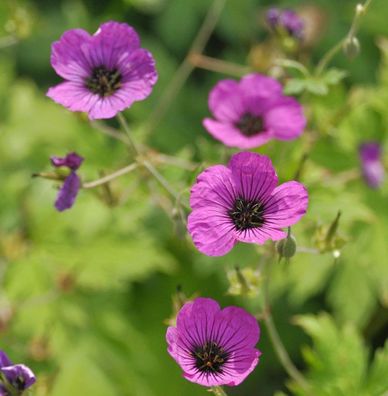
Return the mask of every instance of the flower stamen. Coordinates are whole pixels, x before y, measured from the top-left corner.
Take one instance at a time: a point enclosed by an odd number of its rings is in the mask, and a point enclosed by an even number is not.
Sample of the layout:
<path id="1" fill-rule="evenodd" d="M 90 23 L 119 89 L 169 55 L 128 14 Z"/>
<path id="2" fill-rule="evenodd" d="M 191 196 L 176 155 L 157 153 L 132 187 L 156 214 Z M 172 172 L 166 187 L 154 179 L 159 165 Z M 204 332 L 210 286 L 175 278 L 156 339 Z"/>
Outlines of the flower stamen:
<path id="1" fill-rule="evenodd" d="M 241 231 L 262 226 L 265 222 L 264 215 L 264 206 L 261 202 L 245 200 L 241 198 L 237 198 L 235 202 L 233 208 L 228 213 L 235 226 L 238 231 Z"/>
<path id="2" fill-rule="evenodd" d="M 120 72 L 116 69 L 109 70 L 104 66 L 98 66 L 93 69 L 90 77 L 86 79 L 86 86 L 92 93 L 97 94 L 102 97 L 110 96 L 115 92 L 121 87 L 121 76 Z"/>
<path id="3" fill-rule="evenodd" d="M 236 127 L 240 130 L 243 135 L 248 136 L 253 136 L 263 131 L 264 129 L 264 125 L 263 118 L 260 116 L 255 116 L 250 113 L 246 112 L 248 113 L 244 113 L 236 124 Z"/>

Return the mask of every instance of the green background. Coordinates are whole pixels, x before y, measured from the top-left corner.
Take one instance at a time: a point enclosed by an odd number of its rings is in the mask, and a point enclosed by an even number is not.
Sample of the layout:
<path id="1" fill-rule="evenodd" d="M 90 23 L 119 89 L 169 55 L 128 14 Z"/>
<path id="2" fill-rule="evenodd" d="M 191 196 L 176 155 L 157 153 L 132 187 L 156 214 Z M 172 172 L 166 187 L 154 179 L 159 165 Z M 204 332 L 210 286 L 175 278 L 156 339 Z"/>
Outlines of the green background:
<path id="1" fill-rule="evenodd" d="M 266 248 L 239 244 L 227 257 L 209 258 L 196 251 L 178 218 L 172 212 L 169 197 L 146 172 L 136 172 L 111 183 L 114 205 L 102 189 L 81 192 L 73 209 L 59 214 L 53 207 L 57 186 L 51 181 L 30 178 L 33 172 L 50 171 L 49 157 L 75 151 L 86 158 L 79 172 L 84 181 L 97 179 L 101 171 L 108 173 L 128 164 L 127 152 L 121 143 L 96 131 L 82 115 L 71 113 L 44 96 L 48 88 L 61 80 L 50 66 L 50 46 L 66 29 L 81 28 L 93 33 L 104 20 L 126 21 L 140 33 L 142 46 L 152 51 L 160 77 L 150 97 L 124 112 L 137 139 L 162 152 L 199 164 L 193 172 L 166 165 L 159 168 L 185 201 L 197 173 L 208 164 L 225 163 L 234 150 L 226 149 L 207 134 L 200 122 L 208 115 L 207 94 L 215 83 L 228 75 L 196 69 L 173 101 L 164 119 L 146 137 L 142 126 L 148 121 L 188 50 L 211 4 L 210 0 L 66 0 L 4 1 L 0 2 L 0 37 L 17 35 L 18 43 L 0 50 L 0 347 L 16 362 L 26 362 L 39 378 L 31 394 L 57 396 L 99 395 L 157 396 L 206 395 L 206 390 L 182 378 L 180 369 L 167 353 L 165 340 L 166 320 L 173 315 L 172 298 L 179 284 L 187 296 L 200 295 L 218 299 L 222 305 L 237 304 L 257 312 L 260 296 L 250 299 L 226 295 L 229 286 L 226 272 L 237 266 L 255 268 Z M 377 191 L 367 188 L 359 174 L 358 146 L 363 140 L 376 139 L 387 147 L 388 117 L 388 50 L 383 38 L 388 35 L 388 1 L 375 0 L 363 20 L 358 34 L 362 52 L 352 62 L 340 53 L 332 65 L 349 73 L 341 83 L 327 86 L 328 92 L 305 92 L 301 97 L 309 117 L 309 131 L 293 142 L 272 142 L 256 150 L 271 157 L 282 182 L 292 178 L 311 137 L 316 138 L 302 176 L 310 197 L 309 212 L 293 230 L 300 247 L 317 248 L 313 235 L 329 226 L 340 209 L 342 215 L 338 235 L 347 241 L 336 261 L 330 251 L 322 254 L 298 253 L 289 264 L 276 264 L 271 289 L 274 317 L 286 346 L 297 366 L 305 371 L 317 396 L 379 396 L 388 394 L 388 348 L 383 349 L 388 329 L 388 233 L 387 184 Z M 287 6 L 309 11 L 308 22 L 320 32 L 298 58 L 312 70 L 324 53 L 347 33 L 354 14 L 355 0 L 288 1 L 228 0 L 205 51 L 207 55 L 243 65 L 252 61 L 252 48 L 274 47 L 262 17 L 270 5 Z M 277 361 L 263 324 L 259 348 L 263 353 L 258 367 L 239 388 L 227 389 L 230 395 L 264 396 L 276 394 L 306 394 L 290 381 Z"/>

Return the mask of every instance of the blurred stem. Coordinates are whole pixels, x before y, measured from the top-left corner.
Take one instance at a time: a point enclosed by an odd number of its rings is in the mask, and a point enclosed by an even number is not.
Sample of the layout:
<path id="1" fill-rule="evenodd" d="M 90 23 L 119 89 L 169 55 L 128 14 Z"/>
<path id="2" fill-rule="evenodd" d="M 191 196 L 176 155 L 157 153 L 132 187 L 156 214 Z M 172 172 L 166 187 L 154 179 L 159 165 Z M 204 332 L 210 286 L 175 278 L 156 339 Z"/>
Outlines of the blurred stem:
<path id="1" fill-rule="evenodd" d="M 113 173 L 91 182 L 83 183 L 82 188 L 89 189 L 105 184 L 123 175 L 131 172 L 137 168 L 139 167 L 138 163 L 133 163 Z"/>
<path id="2" fill-rule="evenodd" d="M 269 287 L 272 265 L 268 260 L 265 269 L 266 267 L 266 278 L 264 282 L 263 290 L 264 306 L 264 311 L 263 318 L 272 344 L 280 362 L 287 373 L 292 378 L 305 390 L 309 388 L 308 382 L 302 374 L 296 367 L 293 363 L 283 343 L 277 330 L 271 313 L 269 293 Z"/>
<path id="3" fill-rule="evenodd" d="M 216 387 L 211 388 L 211 391 L 215 394 L 213 395 L 220 396 L 227 396 L 227 394 L 222 387 L 218 386 Z"/>
<path id="4" fill-rule="evenodd" d="M 202 53 L 217 23 L 224 6 L 226 0 L 214 0 L 210 7 L 201 27 L 198 32 L 187 55 L 175 73 L 171 81 L 160 98 L 154 110 L 144 128 L 146 135 L 149 135 L 159 124 L 168 110 L 172 102 L 179 92 L 187 79 L 195 67 L 190 61 L 191 55 L 192 53 L 198 54 Z"/>
<path id="5" fill-rule="evenodd" d="M 316 75 L 319 76 L 323 72 L 334 57 L 337 53 L 341 51 L 346 41 L 352 39 L 357 33 L 359 26 L 361 17 L 365 15 L 369 6 L 373 0 L 368 0 L 362 5 L 357 3 L 355 14 L 349 31 L 343 39 L 342 39 L 330 49 L 329 49 L 321 59 L 316 68 Z"/>
<path id="6" fill-rule="evenodd" d="M 183 204 L 180 199 L 180 194 L 173 189 L 170 185 L 169 183 L 157 169 L 147 160 L 142 160 L 141 163 L 149 172 L 164 188 L 175 201 L 178 205 L 184 206 L 185 208 L 189 209 L 188 206 Z"/>
<path id="7" fill-rule="evenodd" d="M 117 116 L 118 120 L 128 139 L 128 142 L 130 147 L 134 154 L 135 155 L 139 155 L 139 151 L 136 144 L 132 138 L 130 129 L 128 124 L 125 118 L 122 113 L 119 112 Z"/>
<path id="8" fill-rule="evenodd" d="M 190 56 L 190 61 L 193 66 L 204 69 L 220 73 L 237 77 L 241 77 L 251 72 L 252 70 L 250 67 L 241 65 L 226 61 L 215 58 L 210 57 L 197 53 L 192 53 Z"/>

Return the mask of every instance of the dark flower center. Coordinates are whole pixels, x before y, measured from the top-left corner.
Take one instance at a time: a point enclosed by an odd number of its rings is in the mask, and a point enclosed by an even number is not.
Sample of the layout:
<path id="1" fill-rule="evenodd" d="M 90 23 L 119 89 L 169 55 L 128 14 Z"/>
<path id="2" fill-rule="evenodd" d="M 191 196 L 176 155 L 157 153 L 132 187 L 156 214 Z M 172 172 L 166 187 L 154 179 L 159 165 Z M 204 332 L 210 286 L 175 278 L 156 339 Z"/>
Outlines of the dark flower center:
<path id="1" fill-rule="evenodd" d="M 250 113 L 246 113 L 242 115 L 240 119 L 235 125 L 241 132 L 243 135 L 247 136 L 251 136 L 255 135 L 259 133 L 264 130 L 264 125 L 263 118 L 260 116 L 254 116 Z"/>
<path id="2" fill-rule="evenodd" d="M 207 373 L 222 373 L 222 366 L 228 361 L 229 353 L 227 352 L 215 342 L 210 341 L 201 346 L 196 346 L 193 351 L 192 355 L 195 359 L 195 366 L 200 372 Z"/>
<path id="3" fill-rule="evenodd" d="M 25 388 L 25 380 L 22 375 L 18 375 L 12 382 L 13 387 L 17 390 L 20 391 L 24 390 Z"/>
<path id="4" fill-rule="evenodd" d="M 110 96 L 121 87 L 121 76 L 120 72 L 116 69 L 109 70 L 104 66 L 100 66 L 94 68 L 90 77 L 86 79 L 86 87 L 92 92 L 102 97 Z"/>
<path id="5" fill-rule="evenodd" d="M 235 226 L 237 230 L 242 231 L 248 229 L 260 227 L 264 224 L 264 205 L 257 201 L 251 201 L 239 198 L 235 200 L 233 207 L 228 213 Z"/>

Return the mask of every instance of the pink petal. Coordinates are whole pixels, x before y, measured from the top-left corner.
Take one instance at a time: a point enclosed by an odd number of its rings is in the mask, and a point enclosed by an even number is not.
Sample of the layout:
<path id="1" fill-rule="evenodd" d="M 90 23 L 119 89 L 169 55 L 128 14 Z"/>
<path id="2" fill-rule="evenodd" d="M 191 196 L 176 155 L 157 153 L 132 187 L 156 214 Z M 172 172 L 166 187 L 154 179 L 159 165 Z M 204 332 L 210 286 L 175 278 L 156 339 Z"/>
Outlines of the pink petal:
<path id="1" fill-rule="evenodd" d="M 264 98 L 266 99 L 281 96 L 282 94 L 282 86 L 276 79 L 263 75 L 256 73 L 252 73 L 242 78 L 240 82 L 240 88 L 243 93 L 245 97 L 254 97 L 263 99 Z"/>

